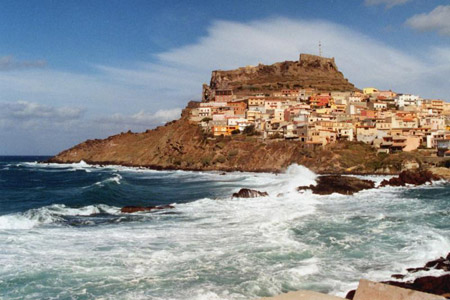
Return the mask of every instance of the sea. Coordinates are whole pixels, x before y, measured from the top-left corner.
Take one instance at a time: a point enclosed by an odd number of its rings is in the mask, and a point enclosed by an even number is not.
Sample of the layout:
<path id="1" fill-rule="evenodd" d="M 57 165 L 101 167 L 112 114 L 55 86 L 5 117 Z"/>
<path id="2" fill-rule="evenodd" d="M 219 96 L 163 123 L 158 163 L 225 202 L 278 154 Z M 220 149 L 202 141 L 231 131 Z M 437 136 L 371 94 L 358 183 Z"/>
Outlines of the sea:
<path id="1" fill-rule="evenodd" d="M 115 166 L 94 166 L 82 162 L 75 164 L 41 164 L 47 157 L 0 157 L 0 299 L 255 299 L 301 289 L 306 289 L 342 296 L 355 287 L 360 279 L 389 280 L 393 273 L 406 273 L 405 268 L 422 266 L 425 262 L 450 253 L 450 185 L 442 181 L 419 187 L 387 187 L 363 191 L 351 196 L 333 194 L 328 196 L 313 195 L 310 191 L 299 193 L 295 187 L 313 184 L 317 174 L 300 165 L 291 165 L 284 173 L 276 174 L 269 173 L 162 171 Z M 127 214 L 119 212 L 122 206 L 150 206 L 173 204 L 173 209 Z M 232 194 L 243 187 L 269 192 L 269 196 L 249 199 L 232 198 Z M 379 184 L 386 176 L 363 176 Z M 405 280 L 420 276 L 419 272 L 407 276 Z M 443 271 L 431 271 L 437 276 Z"/>

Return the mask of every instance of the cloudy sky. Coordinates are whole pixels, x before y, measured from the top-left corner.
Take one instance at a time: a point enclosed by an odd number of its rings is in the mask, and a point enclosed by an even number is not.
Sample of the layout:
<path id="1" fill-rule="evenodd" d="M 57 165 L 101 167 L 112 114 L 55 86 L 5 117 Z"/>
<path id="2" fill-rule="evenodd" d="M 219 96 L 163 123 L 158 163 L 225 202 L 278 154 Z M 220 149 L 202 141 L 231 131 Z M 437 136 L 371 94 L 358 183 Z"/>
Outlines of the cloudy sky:
<path id="1" fill-rule="evenodd" d="M 202 82 L 208 82 L 212 69 L 229 69 L 246 65 L 298 59 L 299 52 L 318 54 L 318 42 L 322 42 L 324 56 L 335 57 L 338 65 L 348 79 L 359 87 L 371 86 L 403 92 L 416 93 L 428 98 L 450 99 L 450 2 L 442 0 L 284 0 L 210 1 L 178 0 L 152 1 L 90 0 L 38 1 L 6 0 L 0 2 L 0 155 L 52 155 L 86 139 L 102 138 L 124 131 L 143 131 L 177 118 L 188 100 L 200 98 Z"/>

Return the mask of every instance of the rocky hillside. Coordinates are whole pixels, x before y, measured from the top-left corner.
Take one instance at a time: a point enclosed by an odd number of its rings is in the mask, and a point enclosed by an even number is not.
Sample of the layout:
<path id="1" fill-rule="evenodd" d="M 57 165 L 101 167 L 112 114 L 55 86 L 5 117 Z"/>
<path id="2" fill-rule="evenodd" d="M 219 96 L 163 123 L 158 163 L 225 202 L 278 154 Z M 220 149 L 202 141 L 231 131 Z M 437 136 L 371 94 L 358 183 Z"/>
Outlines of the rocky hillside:
<path id="1" fill-rule="evenodd" d="M 210 170 L 237 171 L 253 171 L 257 172 L 268 171 L 278 172 L 283 170 L 292 163 L 302 164 L 316 172 L 321 173 L 397 173 L 407 165 L 421 165 L 421 158 L 415 153 L 402 153 L 386 156 L 377 156 L 375 150 L 365 144 L 355 143 L 338 143 L 323 149 L 308 148 L 303 144 L 295 141 L 275 140 L 264 140 L 257 136 L 249 136 L 241 135 L 234 137 L 212 139 L 203 134 L 198 126 L 190 123 L 188 119 L 189 109 L 185 109 L 181 118 L 158 128 L 141 133 L 123 133 L 101 140 L 89 140 L 82 143 L 53 157 L 49 162 L 66 163 L 78 162 L 82 160 L 89 163 L 104 164 L 114 164 L 132 166 L 141 166 L 159 169 Z"/>
<path id="2" fill-rule="evenodd" d="M 264 93 L 268 93 L 285 88 L 289 89 L 300 88 L 314 88 L 321 91 L 352 91 L 356 90 L 355 86 L 344 77 L 343 73 L 339 71 L 335 63 L 334 58 L 327 58 L 305 54 L 301 54 L 299 61 L 288 61 L 276 63 L 272 65 L 263 65 L 242 67 L 235 70 L 225 71 L 219 70 L 213 71 L 210 84 L 210 89 L 217 89 L 228 88 L 233 90 L 234 94 Z"/>

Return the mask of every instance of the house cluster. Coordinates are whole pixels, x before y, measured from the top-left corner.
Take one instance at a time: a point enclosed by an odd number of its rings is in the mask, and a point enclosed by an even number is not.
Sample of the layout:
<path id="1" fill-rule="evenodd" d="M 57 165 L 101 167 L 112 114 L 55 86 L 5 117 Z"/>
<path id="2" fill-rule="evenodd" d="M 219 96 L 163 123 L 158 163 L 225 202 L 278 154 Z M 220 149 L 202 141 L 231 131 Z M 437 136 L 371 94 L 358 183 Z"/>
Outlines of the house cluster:
<path id="1" fill-rule="evenodd" d="M 381 152 L 411 151 L 420 148 L 436 149 L 439 156 L 450 156 L 450 104 L 442 100 L 423 99 L 417 95 L 407 94 L 398 94 L 392 91 L 383 91 L 372 88 L 366 88 L 362 91 L 342 92 L 320 92 L 313 89 L 284 89 L 268 94 L 256 94 L 245 96 L 234 95 L 232 89 L 215 90 L 210 100 L 201 102 L 191 110 L 190 120 L 198 124 L 206 131 L 216 136 L 227 136 L 244 132 L 255 132 L 263 138 L 282 138 L 315 145 L 325 145 L 343 140 L 358 141 L 373 145 Z"/>

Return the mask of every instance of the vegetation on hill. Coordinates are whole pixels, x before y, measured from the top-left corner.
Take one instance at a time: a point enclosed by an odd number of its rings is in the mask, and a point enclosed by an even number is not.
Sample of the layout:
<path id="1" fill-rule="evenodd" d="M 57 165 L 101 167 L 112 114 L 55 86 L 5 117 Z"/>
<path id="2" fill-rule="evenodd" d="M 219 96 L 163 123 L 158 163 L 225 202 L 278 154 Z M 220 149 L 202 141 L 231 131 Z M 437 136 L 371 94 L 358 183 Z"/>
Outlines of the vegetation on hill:
<path id="1" fill-rule="evenodd" d="M 98 164 L 114 164 L 132 166 L 140 166 L 158 169 L 211 170 L 236 171 L 251 171 L 260 172 L 265 171 L 278 172 L 283 170 L 293 163 L 301 164 L 319 173 L 397 173 L 409 165 L 422 166 L 423 162 L 421 153 L 409 153 L 403 152 L 389 155 L 377 154 L 375 149 L 363 143 L 347 142 L 339 142 L 325 147 L 308 145 L 300 142 L 278 139 L 264 140 L 260 136 L 250 135 L 237 135 L 229 137 L 212 138 L 204 134 L 199 127 L 190 123 L 188 119 L 188 110 L 185 110 L 181 119 L 142 133 L 123 133 L 101 140 L 89 140 L 59 154 L 50 160 L 50 162 L 69 163 L 82 161 Z"/>

